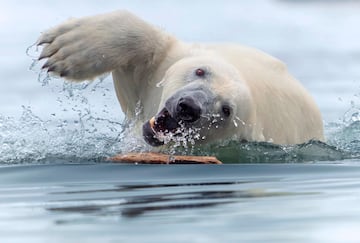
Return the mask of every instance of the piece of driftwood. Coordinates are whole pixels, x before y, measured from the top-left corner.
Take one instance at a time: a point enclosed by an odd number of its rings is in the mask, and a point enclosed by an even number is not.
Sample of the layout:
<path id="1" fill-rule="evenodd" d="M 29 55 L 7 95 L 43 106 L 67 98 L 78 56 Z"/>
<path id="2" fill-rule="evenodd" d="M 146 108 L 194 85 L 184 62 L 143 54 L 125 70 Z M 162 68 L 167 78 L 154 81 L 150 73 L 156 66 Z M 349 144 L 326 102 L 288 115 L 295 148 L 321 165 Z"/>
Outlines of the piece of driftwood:
<path id="1" fill-rule="evenodd" d="M 136 153 L 120 154 L 115 156 L 107 159 L 110 161 L 122 163 L 148 164 L 223 164 L 216 157 L 208 156 L 192 156 L 172 155 L 150 152 L 144 153 Z"/>

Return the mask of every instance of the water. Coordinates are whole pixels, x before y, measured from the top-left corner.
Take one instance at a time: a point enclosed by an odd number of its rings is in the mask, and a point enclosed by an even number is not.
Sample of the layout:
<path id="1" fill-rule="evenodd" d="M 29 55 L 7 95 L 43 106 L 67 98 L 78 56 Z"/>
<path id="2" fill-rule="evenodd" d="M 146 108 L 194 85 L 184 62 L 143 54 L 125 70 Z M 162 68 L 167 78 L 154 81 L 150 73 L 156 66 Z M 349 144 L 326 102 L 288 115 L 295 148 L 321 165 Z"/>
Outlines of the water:
<path id="1" fill-rule="evenodd" d="M 358 230 L 360 213 L 358 206 L 360 165 L 353 161 L 342 165 L 318 164 L 270 164 L 207 166 L 196 165 L 176 166 L 133 166 L 108 164 L 86 165 L 56 165 L 5 167 L 0 168 L 1 214 L 0 231 L 3 242 L 162 242 L 358 242 L 360 235 Z"/>
<path id="2" fill-rule="evenodd" d="M 176 2 L 152 1 L 148 3 L 137 1 L 108 1 L 101 3 L 94 1 L 54 1 L 47 3 L 39 0 L 20 4 L 0 0 L 0 66 L 0 102 L 0 238 L 1 242 L 185 242 L 359 242 L 360 212 L 358 208 L 360 193 L 358 179 L 360 175 L 360 28 L 359 1 L 226 1 L 182 1 Z M 300 145 L 280 146 L 267 143 L 225 143 L 200 149 L 187 148 L 186 153 L 215 155 L 227 164 L 222 166 L 140 166 L 110 164 L 105 158 L 122 151 L 145 151 L 150 148 L 138 137 L 130 136 L 125 128 L 132 125 L 125 121 L 117 101 L 110 77 L 105 77 L 92 83 L 71 84 L 55 78 L 47 78 L 38 72 L 38 65 L 29 70 L 35 50 L 31 49 L 28 56 L 25 51 L 34 42 L 42 31 L 70 17 L 89 15 L 125 8 L 187 41 L 217 41 L 238 42 L 258 48 L 283 60 L 291 71 L 307 88 L 319 104 L 325 122 L 326 144 L 315 141 Z"/>

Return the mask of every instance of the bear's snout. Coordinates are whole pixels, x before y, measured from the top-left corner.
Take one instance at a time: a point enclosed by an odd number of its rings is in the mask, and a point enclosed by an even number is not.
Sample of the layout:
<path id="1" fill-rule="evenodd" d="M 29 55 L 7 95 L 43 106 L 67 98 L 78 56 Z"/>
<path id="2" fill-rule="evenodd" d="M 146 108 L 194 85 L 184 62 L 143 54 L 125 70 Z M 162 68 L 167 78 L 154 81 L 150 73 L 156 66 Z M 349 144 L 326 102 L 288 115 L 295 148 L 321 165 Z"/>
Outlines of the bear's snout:
<path id="1" fill-rule="evenodd" d="M 196 121 L 200 118 L 201 112 L 201 107 L 195 99 L 191 97 L 181 97 L 178 102 L 177 104 L 175 118 L 176 116 L 177 120 L 183 121 L 187 123 L 191 123 Z"/>
<path id="2" fill-rule="evenodd" d="M 203 85 L 192 84 L 183 88 L 166 100 L 165 106 L 171 116 L 177 121 L 187 126 L 191 126 L 198 122 L 203 114 L 207 112 L 212 100 L 214 100 L 214 96 L 208 87 L 204 87 Z"/>
<path id="3" fill-rule="evenodd" d="M 164 137 L 168 136 L 173 137 L 183 136 L 185 130 L 185 135 L 188 128 L 199 127 L 199 122 L 201 119 L 202 114 L 206 112 L 206 106 L 210 104 L 209 100 L 214 100 L 213 96 L 211 92 L 202 86 L 190 86 L 178 91 L 165 101 L 165 105 L 156 116 L 152 118 L 143 125 L 143 135 L 146 142 L 153 146 L 164 145 Z"/>

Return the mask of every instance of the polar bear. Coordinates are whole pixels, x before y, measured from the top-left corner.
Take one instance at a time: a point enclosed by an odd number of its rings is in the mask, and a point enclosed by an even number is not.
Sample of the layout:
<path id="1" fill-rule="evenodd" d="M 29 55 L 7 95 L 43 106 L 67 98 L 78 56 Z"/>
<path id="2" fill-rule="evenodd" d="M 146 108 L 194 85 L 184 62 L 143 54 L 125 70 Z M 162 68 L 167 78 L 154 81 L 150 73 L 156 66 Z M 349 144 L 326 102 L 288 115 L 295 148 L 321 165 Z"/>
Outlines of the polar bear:
<path id="1" fill-rule="evenodd" d="M 47 59 L 42 68 L 48 71 L 72 81 L 90 80 L 105 73 L 112 72 L 116 93 L 122 109 L 128 119 L 135 120 L 146 142 L 153 146 L 159 146 L 168 142 L 168 138 L 184 137 L 194 140 L 199 144 L 213 143 L 220 140 L 263 141 L 284 145 L 302 143 L 312 139 L 323 140 L 323 126 L 320 112 L 313 99 L 301 84 L 289 74 L 284 64 L 275 58 L 255 49 L 236 44 L 197 44 L 185 43 L 160 29 L 149 24 L 126 11 L 116 11 L 110 13 L 70 20 L 43 33 L 36 44 L 44 46 L 38 60 Z M 134 114 L 139 101 L 142 108 L 140 114 Z"/>

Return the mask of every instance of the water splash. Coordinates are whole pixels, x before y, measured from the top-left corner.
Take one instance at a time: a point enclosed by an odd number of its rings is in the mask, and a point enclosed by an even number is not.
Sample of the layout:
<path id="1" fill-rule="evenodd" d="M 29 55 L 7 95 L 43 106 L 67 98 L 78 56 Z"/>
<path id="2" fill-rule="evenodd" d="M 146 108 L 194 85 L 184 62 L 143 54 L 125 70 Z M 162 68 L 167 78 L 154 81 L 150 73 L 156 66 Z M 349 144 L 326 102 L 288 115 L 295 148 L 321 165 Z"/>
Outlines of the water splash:
<path id="1" fill-rule="evenodd" d="M 54 98 L 57 102 L 57 106 L 51 107 L 53 111 L 49 114 L 35 114 L 31 106 L 22 106 L 23 111 L 20 118 L 8 117 L 0 115 L 0 164 L 37 163 L 50 163 L 54 160 L 61 160 L 66 162 L 95 161 L 115 154 L 129 148 L 123 146 L 126 133 L 123 131 L 131 125 L 123 120 L 123 116 L 118 106 L 111 82 L 105 83 L 106 74 L 96 80 L 79 83 L 67 82 L 59 78 L 52 77 L 45 71 L 40 71 L 42 62 L 37 60 L 39 48 L 34 45 L 27 49 L 27 55 L 34 60 L 29 69 L 38 74 L 38 80 L 42 86 L 54 94 Z M 133 135 L 126 144 L 133 144 L 133 139 Z M 94 104 L 94 100 L 100 100 Z"/>
<path id="2" fill-rule="evenodd" d="M 0 164 L 32 163 L 50 163 L 54 160 L 62 160 L 68 162 L 83 162 L 96 161 L 120 152 L 138 151 L 147 151 L 151 149 L 143 140 L 141 136 L 133 136 L 134 123 L 124 122 L 94 116 L 90 110 L 81 110 L 76 118 L 70 120 L 57 118 L 45 120 L 34 114 L 30 107 L 23 107 L 23 115 L 18 119 L 0 116 Z M 199 130 L 195 129 L 181 130 L 186 136 L 175 136 L 171 135 L 165 138 L 169 146 L 163 151 L 170 154 L 183 154 L 208 155 L 216 156 L 224 162 L 233 163 L 252 163 L 267 162 L 278 163 L 338 160 L 360 158 L 360 121 L 356 121 L 347 126 L 329 125 L 325 128 L 329 131 L 333 130 L 327 144 L 316 141 L 298 145 L 282 146 L 264 142 L 260 143 L 244 143 L 233 141 L 228 141 L 206 146 L 196 146 L 196 141 L 205 139 L 200 137 Z"/>
<path id="3" fill-rule="evenodd" d="M 327 140 L 328 143 L 335 146 L 340 149 L 358 155 L 360 154 L 360 92 L 354 95 L 355 99 L 350 102 L 350 106 L 349 108 L 338 122 L 331 122 L 326 124 L 325 128 Z"/>
<path id="4" fill-rule="evenodd" d="M 69 162 L 77 162 L 83 160 L 89 160 L 93 161 L 113 154 L 120 151 L 121 134 L 124 126 L 118 122 L 94 117 L 89 113 L 85 112 L 79 115 L 78 119 L 70 120 L 60 119 L 44 120 L 34 114 L 30 107 L 23 107 L 23 113 L 19 119 L 0 116 L 0 142 L 1 146 L 0 155 L 0 164 L 28 163 L 51 162 L 51 158 L 63 159 Z"/>
<path id="5" fill-rule="evenodd" d="M 267 142 L 243 142 L 230 140 L 203 146 L 194 146 L 191 151 L 193 155 L 210 155 L 215 156 L 225 163 L 291 163 L 308 162 L 331 161 L 339 161 L 347 159 L 360 159 L 360 122 L 358 119 L 358 113 L 353 113 L 347 124 L 339 124 L 333 123 L 329 124 L 324 128 L 327 132 L 327 143 L 313 140 L 303 144 L 291 145 L 285 145 L 287 146 L 273 144 L 271 141 Z M 176 153 L 183 152 L 178 150 Z"/>
<path id="6" fill-rule="evenodd" d="M 233 123 L 236 128 L 238 127 L 238 125 L 236 121 L 234 120 L 236 119 L 233 119 Z"/>
<path id="7" fill-rule="evenodd" d="M 201 129 L 200 128 L 196 128 L 186 127 L 185 124 L 181 123 L 180 122 L 180 126 L 176 131 L 172 132 L 164 132 L 166 133 L 160 132 L 156 135 L 160 141 L 164 142 L 167 152 L 171 154 L 175 154 L 180 148 L 184 153 L 191 153 L 191 152 L 197 141 L 201 139 L 200 131 Z"/>
<path id="8" fill-rule="evenodd" d="M 359 93 L 354 95 L 355 99 L 350 101 L 350 108 L 344 113 L 343 118 L 342 120 L 343 124 L 348 125 L 353 122 L 359 121 L 360 119 L 360 91 Z"/>
<path id="9" fill-rule="evenodd" d="M 68 162 L 85 162 L 102 160 L 107 157 L 120 153 L 149 150 L 149 146 L 144 141 L 141 136 L 134 134 L 136 121 L 131 122 L 124 119 L 116 100 L 115 93 L 103 79 L 91 82 L 79 83 L 62 82 L 56 83 L 51 78 L 51 82 L 46 86 L 55 96 L 58 103 L 50 117 L 45 119 L 35 114 L 30 106 L 22 106 L 23 112 L 19 119 L 8 117 L 0 116 L 0 164 L 35 163 L 50 163 L 54 160 L 60 160 Z M 141 102 L 137 108 L 137 115 L 141 114 Z M 93 104 L 95 97 L 99 102 Z"/>

